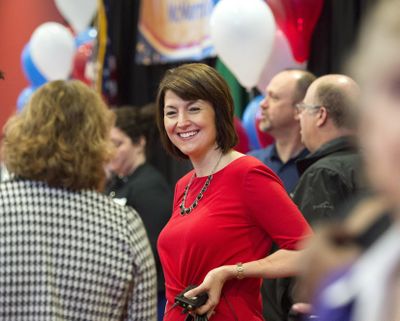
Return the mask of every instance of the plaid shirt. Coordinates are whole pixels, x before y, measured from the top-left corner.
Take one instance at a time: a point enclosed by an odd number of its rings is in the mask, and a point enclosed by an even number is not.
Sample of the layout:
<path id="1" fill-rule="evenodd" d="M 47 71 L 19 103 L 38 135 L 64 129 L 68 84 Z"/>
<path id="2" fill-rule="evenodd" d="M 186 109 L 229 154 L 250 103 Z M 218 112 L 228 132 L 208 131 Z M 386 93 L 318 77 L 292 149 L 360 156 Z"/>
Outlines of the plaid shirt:
<path id="1" fill-rule="evenodd" d="M 117 205 L 109 198 L 96 192 L 87 190 L 76 192 L 59 188 L 50 188 L 45 183 L 21 180 L 11 180 L 0 184 L 0 320 L 26 321 L 69 320 L 96 321 L 131 320 L 156 321 L 156 275 L 153 257 L 142 221 L 134 210 Z"/>

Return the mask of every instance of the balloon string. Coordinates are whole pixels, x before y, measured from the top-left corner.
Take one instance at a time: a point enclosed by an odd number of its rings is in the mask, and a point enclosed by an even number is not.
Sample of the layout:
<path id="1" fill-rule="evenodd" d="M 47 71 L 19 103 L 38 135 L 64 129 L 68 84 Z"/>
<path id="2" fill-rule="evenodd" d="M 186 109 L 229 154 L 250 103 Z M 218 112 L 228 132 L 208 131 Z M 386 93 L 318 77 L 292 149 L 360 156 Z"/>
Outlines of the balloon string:
<path id="1" fill-rule="evenodd" d="M 98 47 L 97 64 L 96 62 L 97 68 L 97 80 L 96 87 L 97 91 L 101 94 L 102 92 L 103 74 L 104 60 L 106 51 L 107 41 L 107 19 L 104 5 L 103 0 L 98 0 Z"/>

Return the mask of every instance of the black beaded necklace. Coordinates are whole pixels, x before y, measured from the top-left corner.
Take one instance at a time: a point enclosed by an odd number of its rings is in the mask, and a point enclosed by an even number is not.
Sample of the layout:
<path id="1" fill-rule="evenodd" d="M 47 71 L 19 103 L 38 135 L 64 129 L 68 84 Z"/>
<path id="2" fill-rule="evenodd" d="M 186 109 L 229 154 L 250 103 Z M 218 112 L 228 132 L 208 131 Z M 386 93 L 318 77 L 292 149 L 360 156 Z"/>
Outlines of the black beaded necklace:
<path id="1" fill-rule="evenodd" d="M 207 178 L 202 188 L 192 204 L 187 208 L 186 209 L 185 204 L 189 189 L 192 182 L 195 176 L 194 172 L 188 184 L 185 188 L 185 189 L 182 201 L 180 205 L 180 213 L 182 216 L 190 214 L 197 206 L 199 201 L 202 199 L 203 195 L 207 189 L 213 177 L 213 175 L 219 164 L 222 157 L 222 152 L 218 160 L 211 173 Z"/>

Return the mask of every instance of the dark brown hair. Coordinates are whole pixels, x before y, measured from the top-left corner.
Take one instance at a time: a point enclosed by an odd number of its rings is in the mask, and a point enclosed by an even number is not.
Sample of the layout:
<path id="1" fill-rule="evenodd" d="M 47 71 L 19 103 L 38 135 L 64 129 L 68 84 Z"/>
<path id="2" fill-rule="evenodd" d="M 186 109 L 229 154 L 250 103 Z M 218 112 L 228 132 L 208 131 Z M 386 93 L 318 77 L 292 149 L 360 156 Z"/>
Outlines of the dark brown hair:
<path id="1" fill-rule="evenodd" d="M 156 133 L 155 112 L 156 108 L 155 103 L 152 104 L 148 104 L 142 107 L 126 106 L 119 107 L 112 109 L 116 116 L 116 120 L 115 127 L 119 128 L 123 132 L 130 138 L 133 144 L 138 144 L 142 136 L 146 139 L 145 150 L 146 157 L 150 157 L 150 146 L 152 145 L 154 137 Z"/>
<path id="2" fill-rule="evenodd" d="M 169 90 L 184 100 L 190 101 L 203 100 L 209 102 L 215 110 L 215 123 L 217 134 L 217 144 L 224 154 L 236 145 L 238 139 L 235 131 L 233 119 L 234 111 L 233 104 L 233 100 L 228 87 L 224 79 L 219 75 L 215 69 L 207 65 L 199 63 L 192 64 L 186 64 L 167 71 L 159 86 L 157 98 L 157 106 L 156 119 L 162 142 L 166 150 L 171 154 L 179 158 L 189 158 L 179 150 L 169 139 L 164 127 L 164 100 L 166 92 Z"/>

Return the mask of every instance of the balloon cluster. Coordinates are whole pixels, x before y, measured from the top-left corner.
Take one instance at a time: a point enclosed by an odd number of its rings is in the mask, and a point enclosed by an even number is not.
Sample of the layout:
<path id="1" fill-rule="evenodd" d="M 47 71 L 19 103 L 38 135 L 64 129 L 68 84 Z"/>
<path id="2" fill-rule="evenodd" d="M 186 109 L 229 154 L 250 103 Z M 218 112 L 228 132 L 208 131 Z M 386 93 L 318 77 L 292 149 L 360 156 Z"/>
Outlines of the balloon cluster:
<path id="1" fill-rule="evenodd" d="M 320 16 L 324 0 L 266 0 L 274 14 L 275 19 L 278 26 L 282 30 L 289 42 L 293 56 L 297 62 L 302 63 L 309 59 L 310 41 L 316 24 Z"/>
<path id="2" fill-rule="evenodd" d="M 240 84 L 249 90 L 255 86 L 263 93 L 272 76 L 285 69 L 290 68 L 304 69 L 309 55 L 310 40 L 316 23 L 322 10 L 323 0 L 219 0 L 211 16 L 210 25 L 211 37 L 216 51 L 220 58 L 236 77 Z M 251 148 L 258 148 L 271 142 L 271 138 L 259 131 L 257 124 L 257 113 L 259 103 L 262 97 L 256 97 L 246 107 L 243 117 L 243 124 L 247 131 L 250 141 Z"/>
<path id="3" fill-rule="evenodd" d="M 97 10 L 97 4 L 96 0 L 87 0 L 83 1 L 75 0 L 55 0 L 55 3 L 60 12 L 70 24 L 71 28 L 69 28 L 57 22 L 46 22 L 37 27 L 33 32 L 28 42 L 24 47 L 21 54 L 21 63 L 24 74 L 31 85 L 22 90 L 17 100 L 17 108 L 19 112 L 25 106 L 33 92 L 39 87 L 48 81 L 59 79 L 69 79 L 72 75 L 72 78 L 79 79 L 88 83 L 88 79 L 85 74 L 84 65 L 88 60 L 92 52 L 93 42 L 97 35 L 96 29 L 88 27 L 94 16 Z M 76 35 L 75 37 L 71 29 L 75 31 Z"/>
<path id="4" fill-rule="evenodd" d="M 268 57 L 271 50 L 275 28 L 275 24 L 272 12 L 266 4 L 261 0 L 221 0 L 216 5 L 210 19 L 211 37 L 213 43 L 216 51 L 224 63 L 228 67 L 243 86 L 249 89 L 256 84 L 261 74 L 263 65 Z"/>

